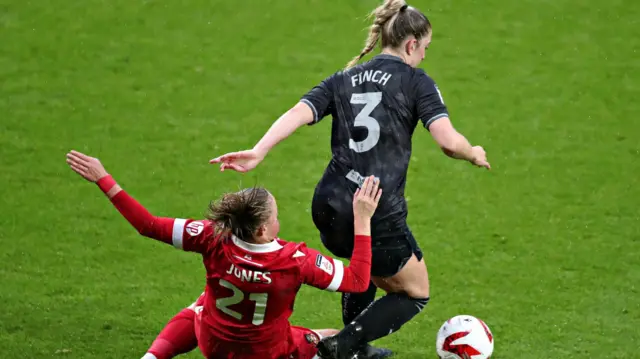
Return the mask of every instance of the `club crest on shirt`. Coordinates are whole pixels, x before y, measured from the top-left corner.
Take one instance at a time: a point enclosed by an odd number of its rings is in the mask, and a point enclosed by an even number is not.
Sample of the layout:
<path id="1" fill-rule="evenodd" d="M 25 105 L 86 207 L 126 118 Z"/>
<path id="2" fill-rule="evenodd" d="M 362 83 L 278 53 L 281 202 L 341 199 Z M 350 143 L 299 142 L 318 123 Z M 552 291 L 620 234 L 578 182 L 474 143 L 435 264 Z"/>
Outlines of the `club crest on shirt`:
<path id="1" fill-rule="evenodd" d="M 325 257 L 320 254 L 318 254 L 316 258 L 316 263 L 315 261 L 316 266 L 322 270 L 330 275 L 334 274 L 333 273 L 333 264 Z"/>
<path id="2" fill-rule="evenodd" d="M 204 227 L 204 223 L 200 221 L 194 221 L 192 222 L 191 222 L 186 226 L 185 231 L 191 236 L 196 236 L 203 232 Z"/>
<path id="3" fill-rule="evenodd" d="M 306 334 L 305 335 L 305 339 L 306 339 L 308 343 L 315 345 L 319 344 L 319 340 L 318 336 L 313 333 L 308 333 Z"/>

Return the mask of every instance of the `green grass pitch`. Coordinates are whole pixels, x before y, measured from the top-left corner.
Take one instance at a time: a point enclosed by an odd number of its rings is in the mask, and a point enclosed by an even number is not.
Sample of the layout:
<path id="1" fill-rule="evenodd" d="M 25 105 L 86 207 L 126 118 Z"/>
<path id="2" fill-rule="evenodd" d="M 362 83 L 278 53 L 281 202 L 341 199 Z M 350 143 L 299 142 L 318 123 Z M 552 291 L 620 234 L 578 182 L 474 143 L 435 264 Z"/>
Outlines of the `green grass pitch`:
<path id="1" fill-rule="evenodd" d="M 339 68 L 360 50 L 366 35 L 364 15 L 379 2 L 370 0 L 230 1 L 85 0 L 0 0 L 0 338 L 0 358 L 140 358 L 168 319 L 198 296 L 205 282 L 200 258 L 138 236 L 94 186 L 87 184 L 65 166 L 64 154 L 74 148 L 99 157 L 124 188 L 157 215 L 201 217 L 209 200 L 225 192 L 257 183 L 268 186 L 279 200 L 283 238 L 322 248 L 309 213 L 312 192 L 329 158 L 329 121 L 300 131 L 273 151 L 259 168 L 251 174 L 221 173 L 207 161 L 220 153 L 252 147 L 272 122 L 312 86 Z M 640 2 L 629 0 L 455 0 L 416 0 L 410 3 L 427 13 L 434 26 L 433 42 L 423 66 L 439 84 L 455 125 L 474 143 L 484 145 L 494 169 L 486 172 L 444 157 L 424 130 L 417 129 L 407 189 L 411 226 L 425 252 L 430 273 L 432 300 L 424 312 L 400 331 L 375 343 L 395 350 L 399 359 L 435 358 L 435 333 L 444 320 L 458 314 L 472 314 L 485 320 L 496 335 L 495 358 L 640 358 L 637 347 L 640 342 L 640 119 Z M 341 327 L 339 296 L 305 287 L 298 297 L 293 323 L 315 328 Z M 199 358 L 197 350 L 185 357 Z"/>

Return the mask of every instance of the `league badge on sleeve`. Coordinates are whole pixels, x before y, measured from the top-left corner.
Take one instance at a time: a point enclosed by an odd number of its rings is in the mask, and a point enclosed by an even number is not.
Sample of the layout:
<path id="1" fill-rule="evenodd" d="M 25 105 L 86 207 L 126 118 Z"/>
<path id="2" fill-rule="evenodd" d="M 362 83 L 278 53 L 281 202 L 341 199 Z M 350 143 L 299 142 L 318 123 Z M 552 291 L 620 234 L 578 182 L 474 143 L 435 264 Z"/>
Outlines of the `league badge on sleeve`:
<path id="1" fill-rule="evenodd" d="M 333 273 L 333 265 L 330 260 L 320 254 L 318 254 L 316 258 L 316 266 L 322 270 L 330 275 L 334 274 Z"/>
<path id="2" fill-rule="evenodd" d="M 185 231 L 191 236 L 196 236 L 203 232 L 204 227 L 204 223 L 200 221 L 194 221 L 192 222 L 191 222 L 186 226 Z"/>

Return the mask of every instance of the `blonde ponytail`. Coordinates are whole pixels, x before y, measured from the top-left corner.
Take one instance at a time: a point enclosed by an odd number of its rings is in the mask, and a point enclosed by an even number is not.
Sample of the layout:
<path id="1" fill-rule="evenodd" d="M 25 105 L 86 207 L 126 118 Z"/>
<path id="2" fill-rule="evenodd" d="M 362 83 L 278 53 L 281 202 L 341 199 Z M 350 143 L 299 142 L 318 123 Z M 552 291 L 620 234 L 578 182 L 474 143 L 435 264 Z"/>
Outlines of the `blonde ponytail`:
<path id="1" fill-rule="evenodd" d="M 354 66 L 365 56 L 374 49 L 377 43 L 380 36 L 381 27 L 375 24 L 370 27 L 369 34 L 366 41 L 365 40 L 365 45 L 360 54 L 356 56 L 347 64 L 346 69 L 348 69 Z"/>
<path id="2" fill-rule="evenodd" d="M 373 23 L 369 29 L 369 33 L 363 49 L 359 55 L 354 57 L 347 65 L 345 69 L 348 69 L 356 65 L 360 60 L 374 49 L 379 40 L 382 48 L 397 48 L 402 45 L 403 41 L 412 35 L 418 40 L 430 33 L 431 29 L 431 25 L 427 17 L 417 9 L 408 6 L 404 0 L 385 0 L 385 2 L 370 13 L 369 18 L 374 17 Z"/>
<path id="3" fill-rule="evenodd" d="M 360 60 L 374 49 L 381 36 L 383 29 L 401 10 L 407 3 L 403 0 L 385 0 L 385 2 L 370 13 L 368 18 L 374 18 L 374 22 L 369 29 L 369 33 L 364 46 L 360 54 L 356 56 L 346 65 L 346 70 L 356 65 Z"/>

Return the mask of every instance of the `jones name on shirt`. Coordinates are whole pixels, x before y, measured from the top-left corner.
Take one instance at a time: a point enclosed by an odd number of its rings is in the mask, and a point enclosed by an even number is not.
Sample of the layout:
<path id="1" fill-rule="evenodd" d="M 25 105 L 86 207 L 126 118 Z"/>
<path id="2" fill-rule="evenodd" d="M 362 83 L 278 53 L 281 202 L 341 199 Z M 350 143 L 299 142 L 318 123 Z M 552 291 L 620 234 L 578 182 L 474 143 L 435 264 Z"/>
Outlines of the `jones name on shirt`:
<path id="1" fill-rule="evenodd" d="M 272 279 L 270 278 L 271 272 L 266 272 L 254 271 L 236 267 L 233 263 L 226 272 L 228 274 L 232 274 L 243 282 L 261 283 L 266 284 L 272 284 Z"/>

